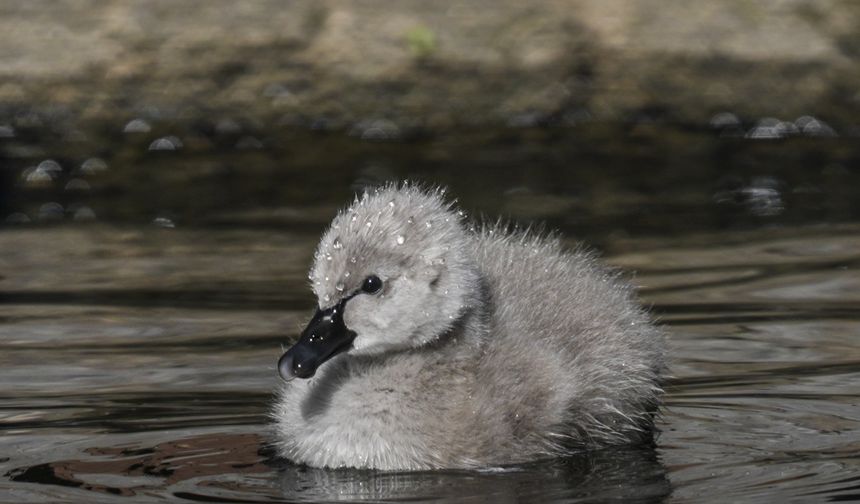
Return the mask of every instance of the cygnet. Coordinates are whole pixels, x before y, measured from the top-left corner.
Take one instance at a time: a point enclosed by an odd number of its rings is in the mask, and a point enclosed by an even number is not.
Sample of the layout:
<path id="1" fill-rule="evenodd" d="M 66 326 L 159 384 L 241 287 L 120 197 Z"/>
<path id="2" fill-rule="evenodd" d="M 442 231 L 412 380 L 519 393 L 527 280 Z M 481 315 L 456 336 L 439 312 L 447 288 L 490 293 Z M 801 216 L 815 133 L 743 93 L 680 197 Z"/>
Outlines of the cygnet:
<path id="1" fill-rule="evenodd" d="M 663 334 L 637 304 L 631 287 L 615 273 L 599 265 L 592 254 L 579 248 L 567 250 L 557 237 L 497 224 L 472 225 L 446 196 L 444 191 L 411 184 L 392 184 L 369 190 L 336 216 L 320 241 L 309 276 L 318 308 L 296 343 L 283 354 L 277 367 L 284 381 L 273 410 L 275 446 L 283 457 L 309 466 L 413 470 L 499 466 L 570 454 L 588 449 L 652 440 L 653 420 L 662 396 L 661 378 L 666 366 Z"/>

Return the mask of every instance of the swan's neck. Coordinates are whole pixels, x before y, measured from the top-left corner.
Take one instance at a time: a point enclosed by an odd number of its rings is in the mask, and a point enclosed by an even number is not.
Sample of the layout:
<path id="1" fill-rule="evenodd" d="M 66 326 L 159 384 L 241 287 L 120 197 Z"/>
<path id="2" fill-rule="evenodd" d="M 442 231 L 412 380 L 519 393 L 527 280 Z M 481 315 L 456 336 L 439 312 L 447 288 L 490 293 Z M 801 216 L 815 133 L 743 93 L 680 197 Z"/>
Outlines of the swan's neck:
<path id="1" fill-rule="evenodd" d="M 451 350 L 464 357 L 474 356 L 483 351 L 489 333 L 491 306 L 492 300 L 485 281 L 480 276 L 476 289 L 457 322 L 452 328 L 429 345 L 441 351 Z"/>

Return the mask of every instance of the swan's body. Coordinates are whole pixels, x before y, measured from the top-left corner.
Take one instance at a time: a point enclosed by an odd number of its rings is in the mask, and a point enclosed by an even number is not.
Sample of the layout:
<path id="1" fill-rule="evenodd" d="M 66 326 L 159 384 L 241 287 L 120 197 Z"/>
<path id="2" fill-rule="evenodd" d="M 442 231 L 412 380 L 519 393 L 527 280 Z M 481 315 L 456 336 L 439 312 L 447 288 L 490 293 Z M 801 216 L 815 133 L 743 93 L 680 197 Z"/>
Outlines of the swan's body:
<path id="1" fill-rule="evenodd" d="M 648 439 L 661 392 L 658 381 L 664 366 L 663 337 L 633 300 L 629 286 L 598 266 L 588 253 L 564 251 L 558 241 L 523 232 L 506 233 L 498 226 L 471 231 L 440 194 L 409 186 L 388 186 L 368 195 L 337 216 L 320 243 L 311 277 L 321 310 L 337 304 L 350 341 L 339 346 L 339 355 L 313 360 L 313 378 L 289 381 L 282 388 L 275 410 L 277 445 L 281 454 L 293 461 L 319 467 L 361 467 L 396 470 L 500 465 L 565 454 L 575 450 Z M 316 336 L 307 330 L 301 341 L 282 358 L 281 370 L 289 379 L 302 371 L 295 361 Z M 376 295 L 361 293 L 362 280 L 376 274 L 386 286 Z"/>

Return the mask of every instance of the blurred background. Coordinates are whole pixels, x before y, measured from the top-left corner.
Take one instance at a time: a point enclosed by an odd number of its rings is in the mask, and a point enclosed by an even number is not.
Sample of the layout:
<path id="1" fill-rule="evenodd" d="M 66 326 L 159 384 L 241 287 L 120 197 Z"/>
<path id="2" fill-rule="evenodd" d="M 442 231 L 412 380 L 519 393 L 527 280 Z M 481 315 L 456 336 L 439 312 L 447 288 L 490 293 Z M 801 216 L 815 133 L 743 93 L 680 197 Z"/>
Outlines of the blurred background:
<path id="1" fill-rule="evenodd" d="M 765 222 L 843 220 L 857 217 L 855 140 L 860 132 L 860 5 L 850 0 L 724 0 L 706 3 L 663 0 L 500 2 L 341 2 L 188 0 L 184 1 L 38 1 L 0 3 L 0 213 L 7 225 L 37 221 L 96 220 L 117 223 L 145 223 L 161 218 L 193 225 L 219 225 L 245 220 L 270 224 L 323 223 L 356 187 L 389 179 L 415 178 L 451 185 L 468 207 L 530 219 L 540 216 L 588 233 L 594 227 L 630 232 L 684 232 L 688 229 Z"/>
<path id="2" fill-rule="evenodd" d="M 0 0 L 0 433 L 0 496 L 8 501 L 112 501 L 118 493 L 134 499 L 244 500 L 471 499 L 697 501 L 849 500 L 858 497 L 860 434 L 860 111 L 860 3 L 853 0 L 642 0 L 440 1 Z M 403 178 L 444 185 L 469 215 L 547 224 L 573 243 L 583 240 L 640 286 L 639 295 L 669 332 L 675 361 L 657 449 L 628 451 L 482 476 L 444 473 L 394 478 L 357 473 L 301 472 L 273 461 L 264 435 L 281 347 L 296 337 L 314 303 L 305 278 L 316 241 L 336 210 L 366 186 Z"/>

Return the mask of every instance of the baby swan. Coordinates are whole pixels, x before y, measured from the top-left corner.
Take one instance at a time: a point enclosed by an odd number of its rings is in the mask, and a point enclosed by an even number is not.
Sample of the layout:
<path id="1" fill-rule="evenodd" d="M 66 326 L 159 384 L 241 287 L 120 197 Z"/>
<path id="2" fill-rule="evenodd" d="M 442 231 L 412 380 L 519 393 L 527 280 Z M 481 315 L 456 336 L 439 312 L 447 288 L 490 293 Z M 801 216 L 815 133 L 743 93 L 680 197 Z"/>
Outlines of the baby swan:
<path id="1" fill-rule="evenodd" d="M 287 459 L 312 466 L 413 470 L 437 468 L 469 468 L 518 463 L 595 447 L 646 440 L 651 436 L 652 418 L 661 397 L 660 376 L 665 364 L 663 336 L 632 299 L 631 289 L 611 273 L 599 267 L 588 253 L 564 251 L 558 240 L 492 226 L 473 231 L 440 190 L 431 191 L 412 185 L 388 185 L 369 192 L 337 215 L 318 245 L 310 277 L 319 308 L 296 344 L 281 357 L 278 370 L 285 381 L 274 409 L 277 450 Z"/>

